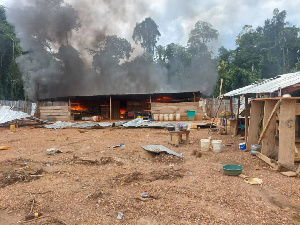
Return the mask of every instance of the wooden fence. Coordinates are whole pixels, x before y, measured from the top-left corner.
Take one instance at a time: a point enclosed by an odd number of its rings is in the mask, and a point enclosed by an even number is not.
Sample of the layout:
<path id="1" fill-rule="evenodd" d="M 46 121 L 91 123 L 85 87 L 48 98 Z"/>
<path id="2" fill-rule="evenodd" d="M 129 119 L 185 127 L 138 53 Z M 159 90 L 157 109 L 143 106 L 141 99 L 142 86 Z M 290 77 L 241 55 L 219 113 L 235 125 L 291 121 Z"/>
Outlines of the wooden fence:
<path id="1" fill-rule="evenodd" d="M 222 111 L 225 110 L 230 111 L 230 100 L 228 99 L 223 99 L 220 104 L 219 111 L 218 108 L 219 100 L 215 98 L 216 99 L 208 98 L 207 98 L 205 103 L 206 109 L 205 109 L 208 116 L 213 117 L 215 116 L 218 109 L 218 114 Z M 238 99 L 237 98 L 233 98 L 233 104 L 232 102 L 233 111 L 235 112 L 237 108 L 238 103 Z"/>
<path id="2" fill-rule="evenodd" d="M 33 115 L 35 112 L 36 107 L 36 103 L 32 103 L 32 102 L 17 100 L 19 101 L 14 101 L 0 100 L 0 105 L 3 105 L 12 107 L 12 110 L 17 111 L 21 111 L 26 113 L 30 115 Z"/>

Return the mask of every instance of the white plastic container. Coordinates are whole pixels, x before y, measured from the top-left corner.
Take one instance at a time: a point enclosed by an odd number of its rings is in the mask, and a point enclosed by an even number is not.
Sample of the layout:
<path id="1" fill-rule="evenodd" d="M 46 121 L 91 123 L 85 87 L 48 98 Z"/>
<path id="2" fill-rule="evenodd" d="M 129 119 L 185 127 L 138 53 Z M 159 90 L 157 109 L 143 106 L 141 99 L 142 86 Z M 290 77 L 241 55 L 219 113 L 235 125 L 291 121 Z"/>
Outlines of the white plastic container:
<path id="1" fill-rule="evenodd" d="M 176 119 L 175 117 L 176 121 L 180 121 L 180 114 L 176 114 Z"/>
<path id="2" fill-rule="evenodd" d="M 169 114 L 164 114 L 164 121 L 168 121 L 169 119 Z"/>
<path id="3" fill-rule="evenodd" d="M 174 119 L 174 114 L 169 114 L 169 121 L 173 121 Z"/>
<path id="4" fill-rule="evenodd" d="M 202 139 L 200 140 L 201 146 L 201 151 L 209 151 L 210 149 L 210 141 L 211 143 L 210 139 Z"/>
<path id="5" fill-rule="evenodd" d="M 213 153 L 214 152 L 221 152 L 222 150 L 222 141 L 220 140 L 212 140 Z"/>
<path id="6" fill-rule="evenodd" d="M 158 114 L 154 114 L 153 117 L 154 120 L 157 121 L 158 121 L 159 117 Z"/>
<path id="7" fill-rule="evenodd" d="M 163 121 L 164 119 L 164 118 L 163 114 L 159 114 L 159 121 Z"/>

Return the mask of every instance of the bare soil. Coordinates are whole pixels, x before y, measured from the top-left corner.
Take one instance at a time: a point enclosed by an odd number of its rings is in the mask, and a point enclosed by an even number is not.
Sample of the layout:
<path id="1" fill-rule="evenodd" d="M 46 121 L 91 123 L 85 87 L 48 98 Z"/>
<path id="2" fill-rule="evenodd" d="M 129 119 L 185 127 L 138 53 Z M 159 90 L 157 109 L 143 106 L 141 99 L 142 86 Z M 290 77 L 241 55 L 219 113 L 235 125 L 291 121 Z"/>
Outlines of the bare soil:
<path id="1" fill-rule="evenodd" d="M 23 127 L 13 133 L 7 128 L 0 128 L 0 146 L 12 146 L 9 150 L 0 151 L 0 225 L 14 224 L 25 219 L 26 215 L 37 212 L 44 212 L 43 216 L 24 224 L 180 224 L 300 224 L 300 177 L 286 177 L 273 170 L 265 163 L 248 152 L 240 151 L 237 144 L 243 141 L 236 137 L 214 133 L 208 133 L 208 129 L 192 130 L 190 136 L 190 143 L 181 144 L 178 148 L 168 144 L 168 130 L 144 128 L 128 129 L 113 128 L 80 130 L 76 129 L 51 130 L 43 128 Z M 263 179 L 263 185 L 249 185 L 240 177 L 224 175 L 222 169 L 224 164 L 236 164 L 244 166 L 243 175 Z M 199 140 L 210 136 L 214 139 L 223 141 L 222 152 L 200 152 Z M 183 158 L 161 153 L 157 154 L 147 152 L 140 146 L 158 144 L 163 145 L 179 153 L 183 153 Z M 45 150 L 50 148 L 56 148 L 64 152 L 56 155 L 48 155 Z M 125 147 L 107 148 L 124 142 Z M 116 220 L 119 212 L 123 214 L 123 220 Z M 141 192 L 147 192 L 148 198 L 141 198 Z"/>

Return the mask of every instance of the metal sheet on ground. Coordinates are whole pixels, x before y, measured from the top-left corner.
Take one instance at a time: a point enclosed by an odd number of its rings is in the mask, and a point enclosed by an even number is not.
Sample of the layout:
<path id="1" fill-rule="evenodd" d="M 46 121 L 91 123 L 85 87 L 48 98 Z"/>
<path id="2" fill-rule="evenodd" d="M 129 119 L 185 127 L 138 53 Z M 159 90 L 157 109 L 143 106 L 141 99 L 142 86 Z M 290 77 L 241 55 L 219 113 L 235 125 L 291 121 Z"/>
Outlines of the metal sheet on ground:
<path id="1" fill-rule="evenodd" d="M 165 152 L 172 155 L 179 157 L 183 157 L 182 153 L 180 153 L 180 154 L 173 151 L 162 145 L 147 145 L 143 146 L 140 146 L 145 150 L 151 152 L 158 153 Z"/>

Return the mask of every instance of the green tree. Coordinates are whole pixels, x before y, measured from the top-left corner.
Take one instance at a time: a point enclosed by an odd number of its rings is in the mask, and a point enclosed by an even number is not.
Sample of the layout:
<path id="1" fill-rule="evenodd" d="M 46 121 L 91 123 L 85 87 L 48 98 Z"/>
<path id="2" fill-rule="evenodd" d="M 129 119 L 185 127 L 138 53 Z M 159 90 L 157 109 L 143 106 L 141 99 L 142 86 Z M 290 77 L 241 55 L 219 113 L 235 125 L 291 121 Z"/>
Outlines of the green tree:
<path id="1" fill-rule="evenodd" d="M 4 7 L 0 5 L 0 99 L 13 100 L 24 99 L 23 83 L 22 79 L 22 75 L 17 64 L 16 65 L 15 59 L 22 54 L 21 48 L 20 48 L 18 39 L 17 39 L 15 34 L 14 27 L 9 23 L 6 18 L 6 11 Z"/>
<path id="2" fill-rule="evenodd" d="M 285 21 L 287 13 L 285 10 L 281 11 L 274 9 L 272 18 L 264 20 L 264 26 L 260 26 L 254 29 L 251 25 L 245 25 L 236 40 L 236 49 L 229 51 L 222 47 L 219 52 L 218 62 L 219 80 L 222 78 L 224 79 L 223 87 L 225 87 L 226 92 L 249 84 L 257 80 L 273 77 L 280 74 L 291 72 L 299 70 L 300 45 L 299 28 L 291 25 Z M 219 91 L 216 89 L 215 94 Z M 225 79 L 229 80 L 229 84 L 226 80 Z"/>
<path id="3" fill-rule="evenodd" d="M 154 54 L 154 52 L 157 41 L 161 35 L 158 29 L 158 27 L 156 23 L 149 17 L 148 17 L 140 23 L 137 23 L 134 29 L 132 37 L 136 44 L 140 43 L 141 47 L 144 48 L 144 51 L 149 54 Z"/>
<path id="4" fill-rule="evenodd" d="M 191 32 L 189 36 L 188 45 L 195 46 L 206 44 L 214 40 L 217 40 L 219 35 L 217 30 L 213 28 L 211 24 L 207 22 L 202 21 L 198 21 L 195 25 L 195 27 Z"/>
<path id="5" fill-rule="evenodd" d="M 93 55 L 93 60 L 92 64 L 95 69 L 99 71 L 103 68 L 112 67 L 120 64 L 121 60 L 129 59 L 131 53 L 132 53 L 133 49 L 130 44 L 126 39 L 117 37 L 116 35 L 111 35 L 113 36 L 105 36 L 98 44 L 99 49 L 95 50 L 89 49 L 89 53 Z"/>

